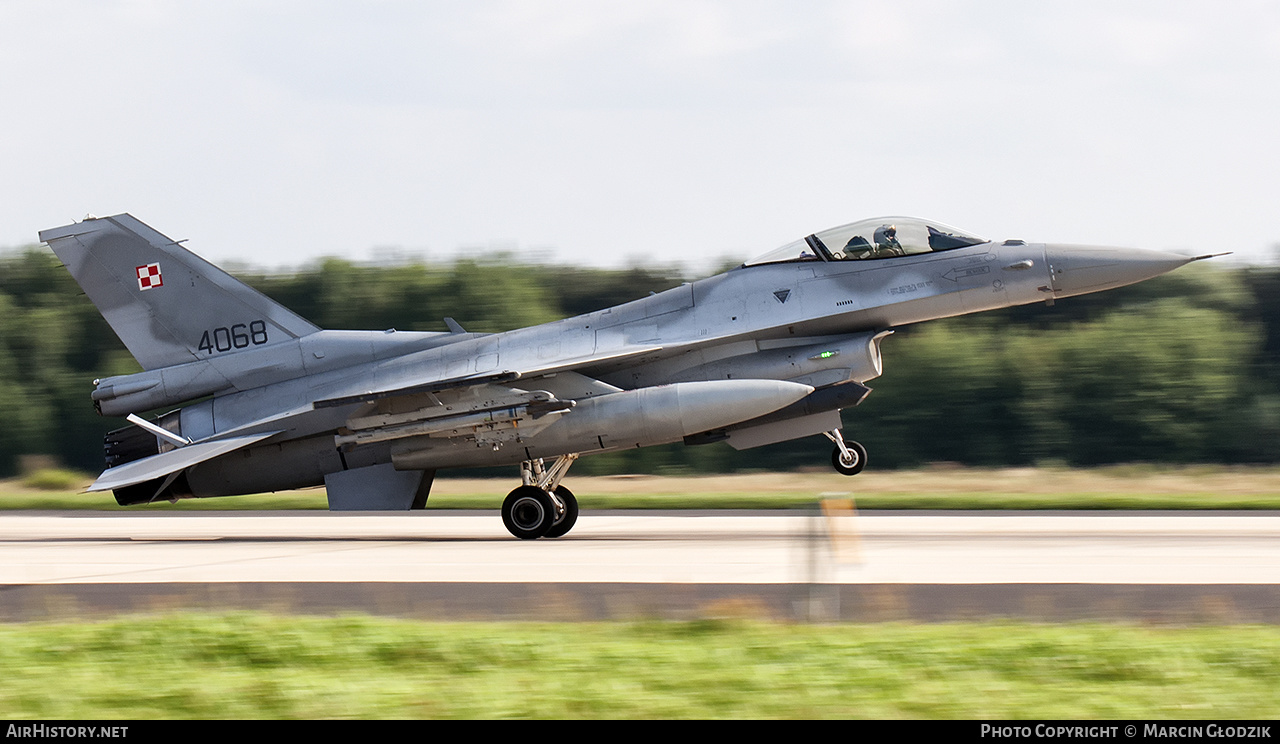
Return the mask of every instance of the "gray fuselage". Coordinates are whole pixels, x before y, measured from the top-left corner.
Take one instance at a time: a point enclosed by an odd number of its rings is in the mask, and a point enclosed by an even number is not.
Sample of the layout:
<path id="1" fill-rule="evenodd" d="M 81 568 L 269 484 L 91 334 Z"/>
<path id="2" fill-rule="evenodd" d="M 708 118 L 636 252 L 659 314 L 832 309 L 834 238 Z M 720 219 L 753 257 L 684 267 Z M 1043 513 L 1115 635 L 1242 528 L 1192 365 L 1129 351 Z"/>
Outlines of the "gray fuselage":
<path id="1" fill-rule="evenodd" d="M 242 391 L 224 391 L 180 411 L 180 427 L 165 423 L 193 441 L 232 430 L 248 433 L 276 430 L 282 432 L 263 443 L 199 465 L 187 474 L 193 495 L 210 496 L 319 485 L 327 472 L 388 462 L 413 469 L 507 465 L 533 458 L 662 443 L 657 441 L 627 442 L 611 434 L 620 425 L 603 415 L 597 432 L 579 430 L 570 422 L 586 418 L 585 401 L 623 391 L 690 381 L 741 377 L 795 380 L 817 388 L 872 379 L 881 371 L 875 333 L 917 322 L 1045 300 L 1053 296 L 1044 245 L 985 243 L 944 252 L 862 261 L 803 261 L 747 266 L 618 306 L 547 324 L 490 335 L 353 332 L 322 331 L 291 342 L 296 365 L 284 364 L 280 347 L 237 355 L 236 364 L 244 370 L 224 377 L 264 379 L 271 371 L 253 368 L 253 353 L 261 354 L 285 378 Z M 580 406 L 526 441 L 498 447 L 482 446 L 462 439 L 421 437 L 377 443 L 340 453 L 333 438 L 360 405 L 312 409 L 312 402 L 412 384 L 424 378 L 452 378 L 518 369 L 541 368 L 593 356 L 602 361 L 574 366 L 574 371 L 516 381 L 510 386 L 577 400 Z M 861 353 L 840 353 L 826 360 L 788 354 L 788 350 L 835 347 L 850 339 Z"/>

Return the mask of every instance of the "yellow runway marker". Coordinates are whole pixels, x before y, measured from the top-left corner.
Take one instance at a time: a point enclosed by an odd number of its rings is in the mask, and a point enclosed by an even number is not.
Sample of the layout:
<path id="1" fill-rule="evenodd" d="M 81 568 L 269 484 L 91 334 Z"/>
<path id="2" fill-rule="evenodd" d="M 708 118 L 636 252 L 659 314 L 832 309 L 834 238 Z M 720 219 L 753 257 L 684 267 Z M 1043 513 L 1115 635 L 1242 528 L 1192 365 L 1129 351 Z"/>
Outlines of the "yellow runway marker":
<path id="1" fill-rule="evenodd" d="M 839 563 L 861 563 L 860 537 L 856 520 L 857 515 L 856 506 L 852 498 L 823 498 L 820 502 L 834 556 Z"/>

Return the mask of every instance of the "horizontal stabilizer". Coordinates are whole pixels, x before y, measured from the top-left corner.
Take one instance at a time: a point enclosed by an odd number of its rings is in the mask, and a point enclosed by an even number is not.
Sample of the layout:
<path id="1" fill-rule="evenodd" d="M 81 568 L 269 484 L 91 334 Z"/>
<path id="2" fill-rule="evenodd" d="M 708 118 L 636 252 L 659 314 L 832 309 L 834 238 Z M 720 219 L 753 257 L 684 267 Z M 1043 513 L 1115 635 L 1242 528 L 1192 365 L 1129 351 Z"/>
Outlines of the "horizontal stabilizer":
<path id="1" fill-rule="evenodd" d="M 274 436 L 278 431 L 267 432 L 193 444 L 123 464 L 105 471 L 99 477 L 87 490 L 91 492 L 113 490 L 157 479 Z"/>

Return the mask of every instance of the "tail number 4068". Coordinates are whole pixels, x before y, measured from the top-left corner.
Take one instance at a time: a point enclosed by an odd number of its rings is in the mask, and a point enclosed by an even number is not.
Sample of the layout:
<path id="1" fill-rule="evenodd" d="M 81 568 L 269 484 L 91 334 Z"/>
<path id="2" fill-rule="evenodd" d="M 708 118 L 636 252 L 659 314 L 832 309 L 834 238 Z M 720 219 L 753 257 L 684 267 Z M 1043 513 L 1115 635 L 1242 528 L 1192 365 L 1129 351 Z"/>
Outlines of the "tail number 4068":
<path id="1" fill-rule="evenodd" d="M 268 343 L 268 336 L 265 321 L 261 320 L 256 320 L 246 324 L 235 324 L 229 327 L 221 327 L 204 331 L 198 346 L 199 350 L 212 354 L 214 353 L 246 348 L 252 345 L 262 345 Z"/>

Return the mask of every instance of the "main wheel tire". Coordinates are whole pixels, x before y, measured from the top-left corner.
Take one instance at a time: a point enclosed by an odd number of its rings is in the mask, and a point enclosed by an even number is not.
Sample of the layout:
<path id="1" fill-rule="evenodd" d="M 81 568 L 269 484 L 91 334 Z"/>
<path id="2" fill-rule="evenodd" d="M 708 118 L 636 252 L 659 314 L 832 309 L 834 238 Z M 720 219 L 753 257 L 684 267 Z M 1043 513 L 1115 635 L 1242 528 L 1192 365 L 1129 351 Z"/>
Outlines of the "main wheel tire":
<path id="1" fill-rule="evenodd" d="M 867 451 L 860 443 L 850 440 L 844 440 L 845 447 L 849 452 L 849 458 L 844 457 L 840 447 L 834 448 L 832 455 L 832 464 L 836 471 L 843 475 L 850 476 L 861 473 L 867 462 Z"/>
<path id="2" fill-rule="evenodd" d="M 555 507 L 548 493 L 534 486 L 521 486 L 510 492 L 502 507 L 502 516 L 504 524 L 511 534 L 520 539 L 536 539 L 544 536 L 554 523 L 556 514 Z"/>
<path id="3" fill-rule="evenodd" d="M 579 513 L 579 508 L 575 495 L 562 484 L 555 489 L 555 495 L 564 502 L 565 512 L 561 519 L 553 524 L 543 537 L 548 538 L 558 538 L 568 533 L 576 523 Z"/>

